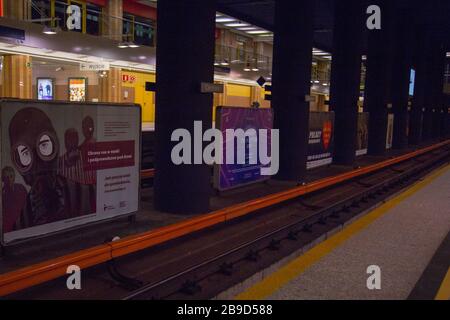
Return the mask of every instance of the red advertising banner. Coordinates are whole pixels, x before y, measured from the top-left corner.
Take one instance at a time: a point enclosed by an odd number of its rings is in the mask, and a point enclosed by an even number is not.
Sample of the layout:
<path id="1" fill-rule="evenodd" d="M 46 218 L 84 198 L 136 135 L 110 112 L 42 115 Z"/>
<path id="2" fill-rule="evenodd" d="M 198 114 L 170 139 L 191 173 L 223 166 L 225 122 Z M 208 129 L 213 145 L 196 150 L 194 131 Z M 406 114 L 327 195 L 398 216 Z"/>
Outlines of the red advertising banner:
<path id="1" fill-rule="evenodd" d="M 85 224 L 136 212 L 139 207 L 141 109 L 137 106 L 82 104 L 75 105 L 68 103 L 33 101 L 6 101 L 0 101 L 1 123 L 1 158 L 2 188 L 1 243 L 6 244 L 16 241 L 44 235 Z"/>

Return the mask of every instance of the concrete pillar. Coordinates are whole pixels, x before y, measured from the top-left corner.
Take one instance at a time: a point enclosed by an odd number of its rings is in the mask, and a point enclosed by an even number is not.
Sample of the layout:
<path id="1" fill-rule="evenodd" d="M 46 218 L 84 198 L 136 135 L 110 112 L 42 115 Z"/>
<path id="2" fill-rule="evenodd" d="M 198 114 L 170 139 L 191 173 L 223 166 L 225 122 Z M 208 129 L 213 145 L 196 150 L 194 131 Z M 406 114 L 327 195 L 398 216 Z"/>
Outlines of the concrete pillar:
<path id="1" fill-rule="evenodd" d="M 362 38 L 365 25 L 365 14 L 366 8 L 361 0 L 359 0 L 335 1 L 335 20 L 333 40 L 333 57 L 331 70 L 330 105 L 335 112 L 336 116 L 335 121 L 335 163 L 345 165 L 353 165 L 356 157 L 357 116 L 361 74 Z"/>
<path id="2" fill-rule="evenodd" d="M 172 149 L 178 142 L 171 142 L 172 133 L 177 129 L 186 129 L 191 133 L 192 151 L 191 161 L 194 163 L 194 121 L 202 121 L 204 131 L 212 127 L 212 115 L 213 95 L 199 92 L 201 82 L 213 83 L 216 3 L 214 0 L 207 1 L 189 0 L 159 0 L 157 10 L 158 15 L 157 72 L 156 111 L 156 159 L 155 164 L 156 174 L 154 184 L 154 196 L 156 209 L 163 211 L 184 214 L 195 214 L 209 211 L 209 199 L 211 191 L 211 170 L 206 164 L 190 164 L 175 165 L 171 158 Z M 182 25 L 183 32 L 179 32 Z"/>
<path id="3" fill-rule="evenodd" d="M 393 149 L 402 149 L 408 147 L 408 106 L 409 98 L 410 72 L 412 64 L 412 52 L 411 48 L 412 42 L 412 36 L 411 27 L 408 22 L 412 20 L 412 13 L 408 10 L 404 9 L 396 10 L 396 18 L 394 50 L 394 59 L 392 67 L 392 101 L 394 117 Z"/>
<path id="4" fill-rule="evenodd" d="M 392 76 L 391 69 L 393 58 L 393 34 L 394 36 L 393 22 L 394 18 L 392 4 L 392 0 L 380 0 L 373 3 L 380 6 L 382 14 L 382 28 L 368 31 L 368 42 L 367 67 L 365 91 L 365 106 L 370 114 L 369 125 L 369 137 L 368 152 L 372 155 L 384 155 L 386 151 L 387 124 L 389 96 Z"/>
<path id="5" fill-rule="evenodd" d="M 429 38 L 424 30 L 424 26 L 417 26 L 416 33 L 417 37 L 416 46 L 414 49 L 415 53 L 414 60 L 414 64 L 416 72 L 415 87 L 411 110 L 409 143 L 413 145 L 418 145 L 423 141 L 424 111 L 426 108 L 426 96 L 427 84 L 429 80 L 429 70 L 428 66 L 429 62 L 428 59 L 430 47 Z"/>
<path id="6" fill-rule="evenodd" d="M 122 70 L 119 68 L 112 68 L 107 72 L 105 77 L 99 77 L 100 100 L 101 102 L 120 103 L 122 102 Z"/>
<path id="7" fill-rule="evenodd" d="M 434 80 L 433 93 L 432 91 L 433 99 L 433 105 L 434 110 L 433 114 L 432 139 L 439 139 L 441 135 L 442 113 L 444 95 L 443 91 L 444 83 L 444 75 L 445 69 L 446 51 L 441 45 L 436 52 L 435 63 Z"/>
<path id="8" fill-rule="evenodd" d="M 31 15 L 31 1 L 27 0 L 3 0 L 3 16 L 7 18 L 19 20 L 25 20 L 30 19 Z"/>
<path id="9" fill-rule="evenodd" d="M 439 81 L 438 77 L 440 60 L 439 57 L 441 54 L 441 50 L 440 45 L 435 39 L 431 44 L 427 53 L 427 64 L 426 69 L 427 81 L 425 85 L 425 108 L 423 126 L 423 140 L 428 141 L 432 140 L 434 136 L 434 131 L 433 127 L 435 120 L 436 108 L 437 110 L 436 91 L 439 85 L 437 82 Z"/>
<path id="10" fill-rule="evenodd" d="M 1 73 L 2 83 L 2 97 L 13 98 L 28 99 L 32 99 L 32 60 L 30 56 L 20 55 L 7 55 L 3 57 L 3 69 Z"/>
<path id="11" fill-rule="evenodd" d="M 272 106 L 274 110 L 274 127 L 280 130 L 280 166 L 277 179 L 291 181 L 301 181 L 305 178 L 307 157 L 309 124 L 309 103 L 304 98 L 310 94 L 310 90 L 313 37 L 313 1 L 308 0 L 300 1 L 275 1 L 275 23 L 272 82 Z"/>
<path id="12" fill-rule="evenodd" d="M 108 0 L 106 5 L 103 9 L 103 15 L 102 34 L 113 40 L 120 41 L 124 40 L 123 39 L 123 0 Z"/>

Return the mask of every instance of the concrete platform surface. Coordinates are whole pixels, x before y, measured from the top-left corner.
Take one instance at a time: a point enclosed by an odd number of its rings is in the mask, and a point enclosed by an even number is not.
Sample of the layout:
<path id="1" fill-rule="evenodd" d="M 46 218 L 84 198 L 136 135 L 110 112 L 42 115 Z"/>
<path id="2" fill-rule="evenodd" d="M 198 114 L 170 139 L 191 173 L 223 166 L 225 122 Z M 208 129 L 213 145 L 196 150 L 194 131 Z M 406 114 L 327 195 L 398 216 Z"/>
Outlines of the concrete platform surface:
<path id="1" fill-rule="evenodd" d="M 450 165 L 433 173 L 416 184 L 359 219 L 338 233 L 282 267 L 236 297 L 240 299 L 343 299 L 407 299 L 435 253 L 450 231 Z M 375 277 L 379 280 L 380 289 L 368 290 L 368 281 L 372 288 L 376 284 Z M 371 265 L 379 269 L 379 275 L 372 270 L 368 269 Z M 450 257 L 447 257 L 447 269 L 450 263 Z"/>

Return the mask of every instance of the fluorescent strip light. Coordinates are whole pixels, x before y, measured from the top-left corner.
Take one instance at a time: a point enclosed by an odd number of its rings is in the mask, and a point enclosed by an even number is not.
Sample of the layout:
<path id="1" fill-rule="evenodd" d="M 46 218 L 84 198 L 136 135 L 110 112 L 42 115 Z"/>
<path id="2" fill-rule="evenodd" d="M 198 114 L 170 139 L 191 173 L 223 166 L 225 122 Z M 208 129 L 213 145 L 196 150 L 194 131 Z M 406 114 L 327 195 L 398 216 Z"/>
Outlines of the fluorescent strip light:
<path id="1" fill-rule="evenodd" d="M 248 34 L 264 34 L 269 33 L 269 31 L 263 30 L 255 30 L 253 31 L 247 31 Z"/>
<path id="2" fill-rule="evenodd" d="M 254 30 L 258 30 L 258 28 L 254 27 L 244 27 L 240 28 L 237 28 L 237 30 L 244 31 Z"/>
<path id="3" fill-rule="evenodd" d="M 225 24 L 225 26 L 230 27 L 244 27 L 251 26 L 247 23 L 228 23 L 230 24 Z"/>
<path id="4" fill-rule="evenodd" d="M 236 19 L 230 18 L 217 18 L 216 21 L 218 23 L 223 23 L 236 21 Z"/>

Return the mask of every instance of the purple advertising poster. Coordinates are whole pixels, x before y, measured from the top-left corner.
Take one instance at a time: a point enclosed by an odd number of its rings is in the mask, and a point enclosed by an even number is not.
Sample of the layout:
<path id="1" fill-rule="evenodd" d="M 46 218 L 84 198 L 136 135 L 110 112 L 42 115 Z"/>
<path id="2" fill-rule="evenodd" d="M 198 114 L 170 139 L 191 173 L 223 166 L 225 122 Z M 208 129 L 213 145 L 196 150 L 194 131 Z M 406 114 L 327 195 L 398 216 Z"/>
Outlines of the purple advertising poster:
<path id="1" fill-rule="evenodd" d="M 265 180 L 269 177 L 260 175 L 262 165 L 258 156 L 258 148 L 250 148 L 250 144 L 259 145 L 259 130 L 266 129 L 267 135 L 267 148 L 269 155 L 271 148 L 271 136 L 270 131 L 273 127 L 273 113 L 272 109 L 258 109 L 234 107 L 219 107 L 217 110 L 217 116 L 216 127 L 222 132 L 223 140 L 223 159 L 227 159 L 227 154 L 231 148 L 234 148 L 235 161 L 232 165 L 226 161 L 222 164 L 216 165 L 215 172 L 215 187 L 220 190 L 225 190 Z M 245 164 L 238 164 L 236 151 L 239 143 L 245 144 Z M 228 138 L 226 133 L 228 129 L 236 130 L 242 129 L 245 134 L 240 135 L 236 134 L 232 139 Z M 256 135 L 251 136 L 247 134 L 252 131 L 252 129 L 256 130 Z M 257 164 L 250 164 L 255 162 Z"/>

